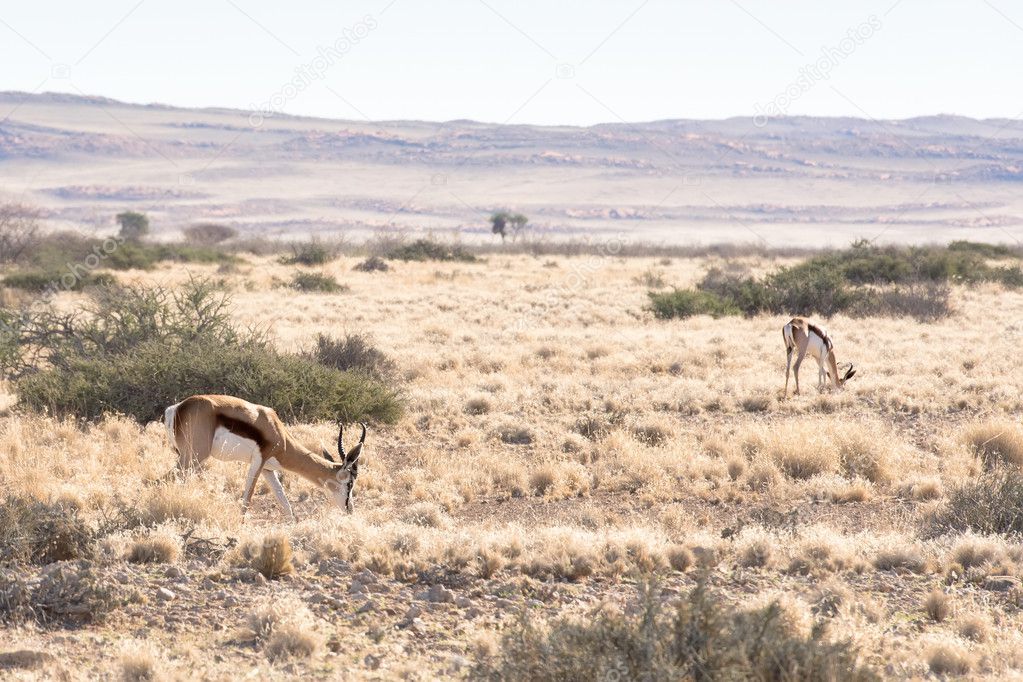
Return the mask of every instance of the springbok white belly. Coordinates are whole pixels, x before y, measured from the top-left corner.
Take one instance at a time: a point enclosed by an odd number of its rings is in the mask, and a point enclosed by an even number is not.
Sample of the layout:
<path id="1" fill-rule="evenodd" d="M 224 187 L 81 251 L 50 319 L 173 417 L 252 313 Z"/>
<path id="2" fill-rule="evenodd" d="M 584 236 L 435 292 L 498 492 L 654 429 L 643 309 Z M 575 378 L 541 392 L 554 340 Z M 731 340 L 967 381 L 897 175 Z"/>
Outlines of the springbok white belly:
<path id="1" fill-rule="evenodd" d="M 210 455 L 222 461 L 237 461 L 249 463 L 260 457 L 260 452 L 256 443 L 249 439 L 241 437 L 222 427 L 218 427 L 215 432 Z M 265 465 L 266 469 L 279 472 L 282 470 L 276 458 L 270 458 Z"/>

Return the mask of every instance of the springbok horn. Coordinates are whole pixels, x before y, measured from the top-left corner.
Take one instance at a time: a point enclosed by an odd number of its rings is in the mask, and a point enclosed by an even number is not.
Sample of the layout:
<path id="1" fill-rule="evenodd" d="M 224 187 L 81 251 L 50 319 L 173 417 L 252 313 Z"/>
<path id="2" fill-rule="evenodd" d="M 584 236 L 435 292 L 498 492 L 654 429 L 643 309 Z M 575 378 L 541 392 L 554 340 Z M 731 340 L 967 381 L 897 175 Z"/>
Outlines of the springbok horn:
<path id="1" fill-rule="evenodd" d="M 339 456 L 341 461 L 343 461 L 345 457 L 346 453 L 343 442 L 343 424 L 339 421 L 339 431 L 337 444 Z"/>
<path id="2" fill-rule="evenodd" d="M 367 427 L 365 423 L 364 422 L 360 422 L 360 427 L 361 425 L 362 431 L 361 436 L 359 442 L 360 445 L 363 444 L 366 436 L 367 431 Z"/>

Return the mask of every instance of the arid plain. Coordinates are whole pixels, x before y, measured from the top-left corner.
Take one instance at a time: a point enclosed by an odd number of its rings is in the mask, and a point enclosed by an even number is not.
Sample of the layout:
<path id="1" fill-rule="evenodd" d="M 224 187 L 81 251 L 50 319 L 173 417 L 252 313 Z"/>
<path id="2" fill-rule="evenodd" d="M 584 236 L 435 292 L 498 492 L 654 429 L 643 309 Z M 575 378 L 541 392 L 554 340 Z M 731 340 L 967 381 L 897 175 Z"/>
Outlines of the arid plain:
<path id="1" fill-rule="evenodd" d="M 56 653 L 36 674 L 81 678 L 151 672 L 183 679 L 275 675 L 429 678 L 468 673 L 477 657 L 494 653 L 502 631 L 523 611 L 540 620 L 636 600 L 636 584 L 656 575 L 669 595 L 691 588 L 699 575 L 739 607 L 779 600 L 796 631 L 826 620 L 828 637 L 853 639 L 865 661 L 892 678 L 926 677 L 935 657 L 950 657 L 952 672 L 1003 678 L 1023 669 L 1019 581 L 1023 547 L 1009 536 L 963 533 L 933 537 L 926 530 L 954 487 L 983 471 L 977 438 L 1018 437 L 1023 377 L 1012 363 L 1023 330 L 1023 295 L 992 285 L 954 288 L 954 315 L 937 323 L 837 316 L 828 322 L 840 360 L 855 362 L 860 372 L 843 393 L 816 393 L 816 367 L 803 369 L 804 395 L 781 401 L 784 360 L 780 317 L 656 320 L 644 308 L 651 278 L 688 286 L 721 258 L 626 258 L 600 253 L 587 256 L 490 255 L 480 263 L 399 263 L 386 273 L 351 272 L 359 257 L 343 256 L 322 268 L 352 288 L 341 294 L 301 294 L 279 287 L 294 268 L 252 256 L 227 275 L 192 265 L 186 270 L 223 279 L 239 322 L 273 326 L 282 347 L 307 347 L 319 332 L 367 332 L 394 362 L 408 409 L 394 426 L 371 426 L 354 516 L 346 516 L 300 479 L 285 480 L 300 521 L 286 525 L 267 490 L 244 519 L 237 505 L 244 467 L 218 463 L 205 475 L 176 483 L 162 480 L 175 461 L 161 424 L 140 425 L 117 416 L 89 425 L 13 413 L 3 417 L 0 466 L 6 493 L 68 500 L 97 525 L 125 508 L 140 509 L 157 525 L 103 536 L 96 570 L 128 599 L 99 624 L 78 628 L 6 628 L 4 647 Z M 253 575 L 240 548 L 284 535 L 295 551 L 293 575 L 268 582 Z M 281 655 L 251 632 L 251 623 L 270 607 L 302 641 Z M 118 275 L 172 287 L 188 277 L 180 265 Z M 295 432 L 311 444 L 332 442 L 335 428 L 323 423 L 298 425 Z M 764 255 L 736 259 L 756 271 L 785 262 Z M 940 601 L 940 614 L 928 616 L 928 599 Z M 81 294 L 60 294 L 70 306 Z"/>
<path id="2" fill-rule="evenodd" d="M 289 524 L 262 485 L 247 516 L 239 508 L 245 467 L 215 461 L 203 474 L 177 479 L 164 425 L 112 415 L 94 421 L 55 417 L 26 409 L 13 382 L 5 383 L 0 430 L 0 481 L 8 523 L 0 535 L 0 673 L 18 679 L 348 679 L 535 678 L 565 640 L 583 646 L 614 631 L 637 650 L 566 679 L 621 679 L 654 643 L 643 615 L 705 589 L 715 596 L 722 631 L 738 613 L 773 605 L 763 679 L 804 679 L 810 673 L 784 667 L 797 650 L 821 662 L 817 679 L 847 679 L 854 661 L 861 675 L 898 679 L 1023 677 L 1023 549 L 1015 519 L 1000 517 L 983 496 L 1021 505 L 1023 288 L 995 282 L 950 280 L 946 314 L 924 317 L 837 313 L 824 320 L 840 361 L 858 368 L 844 392 L 816 391 L 817 364 L 803 364 L 803 395 L 783 399 L 786 313 L 660 319 L 650 310 L 650 294 L 697 286 L 713 269 L 761 278 L 814 255 L 791 247 L 847 246 L 857 236 L 904 244 L 964 239 L 1014 245 L 992 263 L 1019 266 L 1019 144 L 1013 124 L 941 117 L 904 122 L 792 119 L 755 131 L 748 122 L 682 122 L 575 129 L 274 119 L 252 130 L 241 113 L 121 105 L 107 100 L 6 94 L 0 100 L 14 109 L 0 125 L 2 199 L 39 206 L 46 227 L 110 235 L 115 213 L 131 208 L 151 216 L 154 242 L 167 243 L 193 222 L 212 220 L 239 228 L 238 243 L 221 264 L 162 261 L 149 268 L 109 271 L 114 283 L 180 291 L 200 277 L 229 299 L 229 317 L 240 328 L 262 329 L 279 352 L 307 352 L 321 335 L 358 335 L 372 346 L 404 408 L 396 419 L 371 421 L 351 516 L 330 505 L 323 493 L 294 475 L 284 481 L 299 520 Z M 385 272 L 356 269 L 374 250 L 428 233 L 445 240 L 458 233 L 478 256 L 473 262 L 388 260 Z M 485 216 L 500 207 L 526 211 L 534 222 L 528 237 L 501 247 L 489 233 Z M 283 264 L 288 242 L 314 236 L 337 251 L 320 266 Z M 334 443 L 335 424 L 315 419 L 290 426 L 309 447 Z M 46 304 L 66 313 L 90 308 L 94 291 L 60 291 Z M 49 539 L 31 561 L 7 561 L 6 549 L 27 544 L 22 527 Z M 300 273 L 334 278 L 335 292 L 295 290 Z M 32 295 L 7 287 L 4 311 L 35 306 Z M 602 623 L 608 630 L 572 630 L 579 623 Z M 49 562 L 54 552 L 85 559 Z M 5 278 L 25 267 L 4 265 Z"/>

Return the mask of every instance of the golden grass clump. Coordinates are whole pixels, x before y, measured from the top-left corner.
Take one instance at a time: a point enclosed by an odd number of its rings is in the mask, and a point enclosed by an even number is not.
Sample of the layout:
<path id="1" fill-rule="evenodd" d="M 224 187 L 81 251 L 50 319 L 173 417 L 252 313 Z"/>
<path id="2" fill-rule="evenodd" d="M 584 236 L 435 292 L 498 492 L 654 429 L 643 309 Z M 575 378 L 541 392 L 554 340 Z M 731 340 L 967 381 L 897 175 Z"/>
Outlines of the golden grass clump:
<path id="1" fill-rule="evenodd" d="M 1003 557 L 1004 553 L 999 543 L 992 538 L 967 534 L 957 542 L 951 553 L 951 560 L 965 569 L 980 567 L 997 561 Z"/>
<path id="2" fill-rule="evenodd" d="M 967 445 L 973 454 L 981 460 L 986 468 L 991 469 L 1003 464 L 1023 468 L 1023 429 L 1011 422 L 1005 421 L 989 421 L 984 423 L 977 424 L 968 429 L 965 435 Z"/>
<path id="3" fill-rule="evenodd" d="M 892 544 L 878 549 L 874 557 L 873 564 L 877 570 L 892 571 L 906 571 L 917 574 L 925 573 L 928 568 L 928 563 L 918 548 L 911 545 L 901 544 Z"/>
<path id="4" fill-rule="evenodd" d="M 258 542 L 248 542 L 241 545 L 236 553 L 234 563 L 253 568 L 268 579 L 275 579 L 294 573 L 293 552 L 289 538 L 282 533 L 271 533 Z"/>
<path id="5" fill-rule="evenodd" d="M 774 558 L 774 548 L 777 543 L 777 538 L 758 530 L 744 530 L 736 542 L 736 552 L 737 562 L 740 566 L 750 568 L 763 568 L 771 564 Z"/>
<path id="6" fill-rule="evenodd" d="M 957 627 L 958 634 L 965 639 L 975 642 L 980 643 L 986 642 L 990 637 L 991 623 L 989 618 L 980 614 L 971 614 L 963 617 Z"/>
<path id="7" fill-rule="evenodd" d="M 182 540 L 172 529 L 164 527 L 153 531 L 144 536 L 136 538 L 131 541 L 126 558 L 130 563 L 175 563 L 180 556 L 182 549 Z"/>
<path id="8" fill-rule="evenodd" d="M 316 620 L 302 602 L 294 598 L 285 598 L 277 601 L 263 604 L 252 610 L 246 617 L 246 634 L 262 649 L 269 659 L 276 661 L 292 658 L 310 658 L 324 647 L 324 637 L 318 633 Z"/>
<path id="9" fill-rule="evenodd" d="M 925 599 L 923 608 L 928 618 L 933 621 L 939 623 L 945 621 L 951 614 L 952 610 L 951 601 L 947 593 L 935 588 L 928 595 Z"/>
<path id="10" fill-rule="evenodd" d="M 939 676 L 956 675 L 966 675 L 971 672 L 975 664 L 974 656 L 961 644 L 951 641 L 935 643 L 927 651 L 926 660 L 929 668 L 932 673 Z"/>
<path id="11" fill-rule="evenodd" d="M 118 661 L 120 672 L 120 679 L 124 682 L 154 682 L 161 679 L 157 657 L 148 645 L 138 642 L 133 642 L 124 646 Z"/>
<path id="12" fill-rule="evenodd" d="M 405 522 L 418 526 L 429 528 L 444 528 L 448 523 L 449 519 L 445 513 L 435 504 L 431 502 L 418 502 L 405 509 L 401 517 Z"/>

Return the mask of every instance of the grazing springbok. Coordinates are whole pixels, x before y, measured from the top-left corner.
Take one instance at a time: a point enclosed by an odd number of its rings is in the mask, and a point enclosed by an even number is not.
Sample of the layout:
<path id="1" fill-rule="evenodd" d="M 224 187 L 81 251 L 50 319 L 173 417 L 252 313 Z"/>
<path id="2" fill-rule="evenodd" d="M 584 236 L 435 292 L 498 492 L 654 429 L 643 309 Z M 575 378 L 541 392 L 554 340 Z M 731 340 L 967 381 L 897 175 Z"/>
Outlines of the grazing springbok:
<path id="1" fill-rule="evenodd" d="M 277 474 L 283 470 L 293 472 L 325 490 L 336 504 L 351 513 L 354 507 L 353 490 L 358 472 L 358 464 L 366 435 L 366 424 L 361 424 L 362 432 L 359 442 L 346 453 L 343 442 L 343 425 L 339 429 L 336 461 L 324 447 L 321 457 L 294 440 L 273 409 L 227 395 L 195 395 L 165 409 L 164 420 L 170 441 L 178 453 L 178 466 L 181 471 L 200 466 L 211 456 L 224 461 L 242 461 L 249 464 L 242 504 L 244 509 L 248 508 L 258 477 L 261 473 L 273 491 L 280 506 L 289 519 L 294 520 L 294 514 Z"/>
<path id="2" fill-rule="evenodd" d="M 840 388 L 856 374 L 851 363 L 843 376 L 839 376 L 832 340 L 824 329 L 811 323 L 803 318 L 795 317 L 783 327 L 783 335 L 787 356 L 786 379 L 784 397 L 788 395 L 789 374 L 790 368 L 794 369 L 796 387 L 794 395 L 800 395 L 799 380 L 799 369 L 807 352 L 818 362 L 818 387 L 821 391 L 826 384 L 826 377 L 829 377 L 836 388 Z M 798 354 L 793 367 L 792 356 L 795 350 Z"/>

